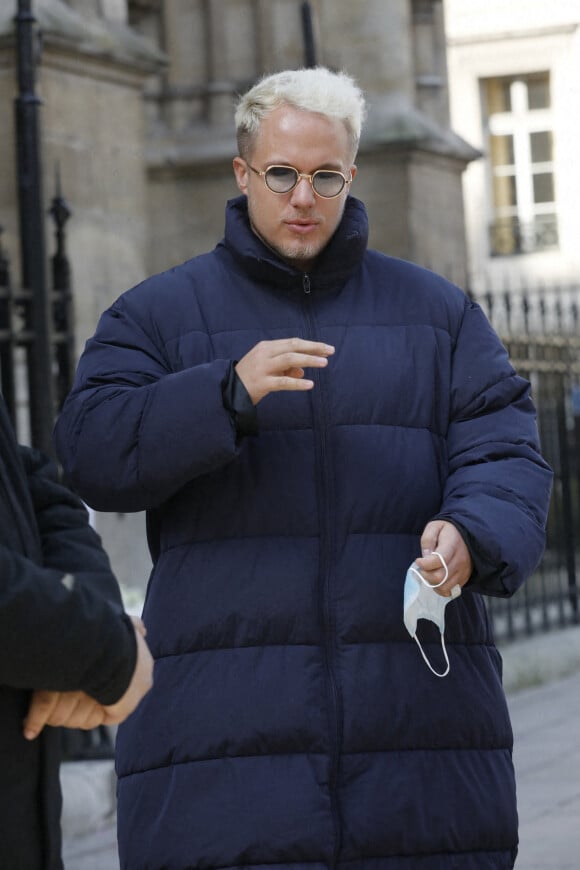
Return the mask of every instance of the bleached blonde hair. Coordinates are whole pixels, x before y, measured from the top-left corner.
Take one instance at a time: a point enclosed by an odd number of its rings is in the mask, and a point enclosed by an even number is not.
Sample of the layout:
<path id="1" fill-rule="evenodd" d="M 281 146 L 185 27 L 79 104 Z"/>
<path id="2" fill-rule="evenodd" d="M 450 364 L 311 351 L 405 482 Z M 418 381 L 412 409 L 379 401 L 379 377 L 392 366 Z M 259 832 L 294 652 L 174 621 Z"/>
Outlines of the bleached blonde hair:
<path id="1" fill-rule="evenodd" d="M 343 72 L 335 73 L 324 67 L 282 71 L 263 77 L 239 100 L 235 115 L 238 148 L 240 156 L 246 157 L 250 154 L 254 138 L 258 132 L 263 119 L 281 105 L 287 104 L 301 110 L 320 114 L 343 122 L 351 139 L 353 159 L 357 152 L 365 111 L 364 95 L 352 77 Z"/>

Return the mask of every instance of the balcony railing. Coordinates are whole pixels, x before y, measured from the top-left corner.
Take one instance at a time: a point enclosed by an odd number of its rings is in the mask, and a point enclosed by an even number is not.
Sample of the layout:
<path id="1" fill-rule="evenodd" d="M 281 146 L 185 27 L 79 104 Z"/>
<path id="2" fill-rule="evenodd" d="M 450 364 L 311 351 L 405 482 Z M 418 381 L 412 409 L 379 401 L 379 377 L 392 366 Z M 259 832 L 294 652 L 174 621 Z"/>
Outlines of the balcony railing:
<path id="1" fill-rule="evenodd" d="M 557 216 L 553 214 L 538 215 L 531 221 L 525 222 L 516 217 L 498 218 L 489 226 L 490 251 L 492 256 L 511 256 L 557 249 L 559 241 Z"/>

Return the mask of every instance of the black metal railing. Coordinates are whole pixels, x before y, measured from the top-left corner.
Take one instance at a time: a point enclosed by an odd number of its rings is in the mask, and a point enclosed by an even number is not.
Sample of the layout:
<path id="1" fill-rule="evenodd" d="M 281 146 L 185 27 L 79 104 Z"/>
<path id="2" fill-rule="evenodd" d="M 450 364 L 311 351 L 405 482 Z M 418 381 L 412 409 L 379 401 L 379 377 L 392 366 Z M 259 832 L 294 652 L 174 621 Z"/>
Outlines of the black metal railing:
<path id="1" fill-rule="evenodd" d="M 33 290 L 26 287 L 15 287 L 12 280 L 10 262 L 2 244 L 2 231 L 0 227 L 0 384 L 3 397 L 20 440 L 42 447 L 34 439 L 34 420 L 39 411 L 37 400 L 38 380 L 34 371 L 40 366 L 46 367 L 51 378 L 51 403 L 48 409 L 42 406 L 43 412 L 49 414 L 45 427 L 49 432 L 71 386 L 74 373 L 74 339 L 73 302 L 70 277 L 70 266 L 66 251 L 64 224 L 70 213 L 65 201 L 59 192 L 52 202 L 50 213 L 55 225 L 56 251 L 51 259 L 52 273 L 52 286 L 47 295 L 49 316 L 47 333 L 48 341 L 47 351 L 40 356 L 37 351 L 38 341 L 34 316 L 35 296 Z"/>
<path id="2" fill-rule="evenodd" d="M 578 336 L 580 332 L 580 287 L 573 286 L 545 287 L 540 286 L 533 289 L 524 289 L 487 292 L 477 297 L 477 301 L 481 304 L 494 327 L 508 341 L 510 337 L 523 336 L 543 336 L 550 345 L 560 336 Z"/>
<path id="3" fill-rule="evenodd" d="M 547 543 L 543 559 L 532 577 L 512 599 L 488 599 L 488 606 L 497 638 L 506 640 L 580 622 L 580 592 L 577 577 L 580 560 L 580 334 L 578 318 L 580 287 L 559 287 L 482 295 L 478 300 L 502 338 L 516 370 L 531 382 L 533 398 L 538 412 L 538 426 L 543 454 L 554 470 L 554 483 L 547 527 Z"/>

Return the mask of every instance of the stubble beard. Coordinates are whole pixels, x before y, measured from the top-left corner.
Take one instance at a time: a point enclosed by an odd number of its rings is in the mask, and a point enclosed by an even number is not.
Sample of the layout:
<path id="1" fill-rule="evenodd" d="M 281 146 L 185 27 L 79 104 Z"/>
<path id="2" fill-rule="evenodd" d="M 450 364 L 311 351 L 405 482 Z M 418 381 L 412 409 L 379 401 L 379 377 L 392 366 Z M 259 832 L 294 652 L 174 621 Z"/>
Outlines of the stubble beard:
<path id="1" fill-rule="evenodd" d="M 322 251 L 326 243 L 304 243 L 297 242 L 293 243 L 289 243 L 278 248 L 277 253 L 284 259 L 292 263 L 296 263 L 309 262 L 315 259 Z"/>
<path id="2" fill-rule="evenodd" d="M 268 240 L 259 232 L 253 219 L 253 204 L 248 196 L 248 212 L 251 226 L 253 231 L 267 247 L 289 264 L 303 270 L 310 268 L 315 260 L 329 243 L 330 237 L 324 241 L 308 242 L 298 239 L 286 243 L 276 244 Z M 345 201 L 343 202 L 337 222 L 338 227 L 344 213 Z"/>
<path id="3" fill-rule="evenodd" d="M 297 240 L 283 244 L 276 244 L 270 241 L 261 234 L 252 220 L 250 215 L 250 222 L 252 229 L 255 234 L 272 252 L 291 265 L 295 265 L 299 267 L 305 263 L 308 267 L 314 259 L 321 253 L 326 244 L 325 242 L 308 243 Z"/>

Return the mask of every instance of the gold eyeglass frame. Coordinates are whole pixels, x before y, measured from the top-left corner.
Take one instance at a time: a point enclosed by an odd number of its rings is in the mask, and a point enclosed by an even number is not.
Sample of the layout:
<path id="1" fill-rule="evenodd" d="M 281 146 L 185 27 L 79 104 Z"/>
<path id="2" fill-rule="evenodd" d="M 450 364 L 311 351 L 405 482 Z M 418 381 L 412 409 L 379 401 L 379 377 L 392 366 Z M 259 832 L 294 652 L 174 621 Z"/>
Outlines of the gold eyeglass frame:
<path id="1" fill-rule="evenodd" d="M 270 165 L 264 170 L 258 170 L 246 161 L 247 166 L 257 175 L 263 177 L 266 188 L 271 192 L 277 195 L 285 195 L 292 192 L 297 186 L 302 178 L 308 179 L 314 194 L 324 199 L 333 199 L 340 195 L 343 191 L 345 186 L 353 182 L 352 174 L 349 178 L 338 170 L 320 169 L 311 174 L 299 172 L 295 167 L 283 164 L 274 164 Z M 266 174 L 272 169 L 286 169 L 291 170 L 296 173 L 297 177 L 295 184 L 286 191 L 277 191 L 272 189 L 268 184 L 266 180 Z M 318 192 L 314 186 L 314 177 L 320 173 L 331 173 L 342 177 L 344 183 L 340 190 L 335 195 L 327 196 Z"/>

